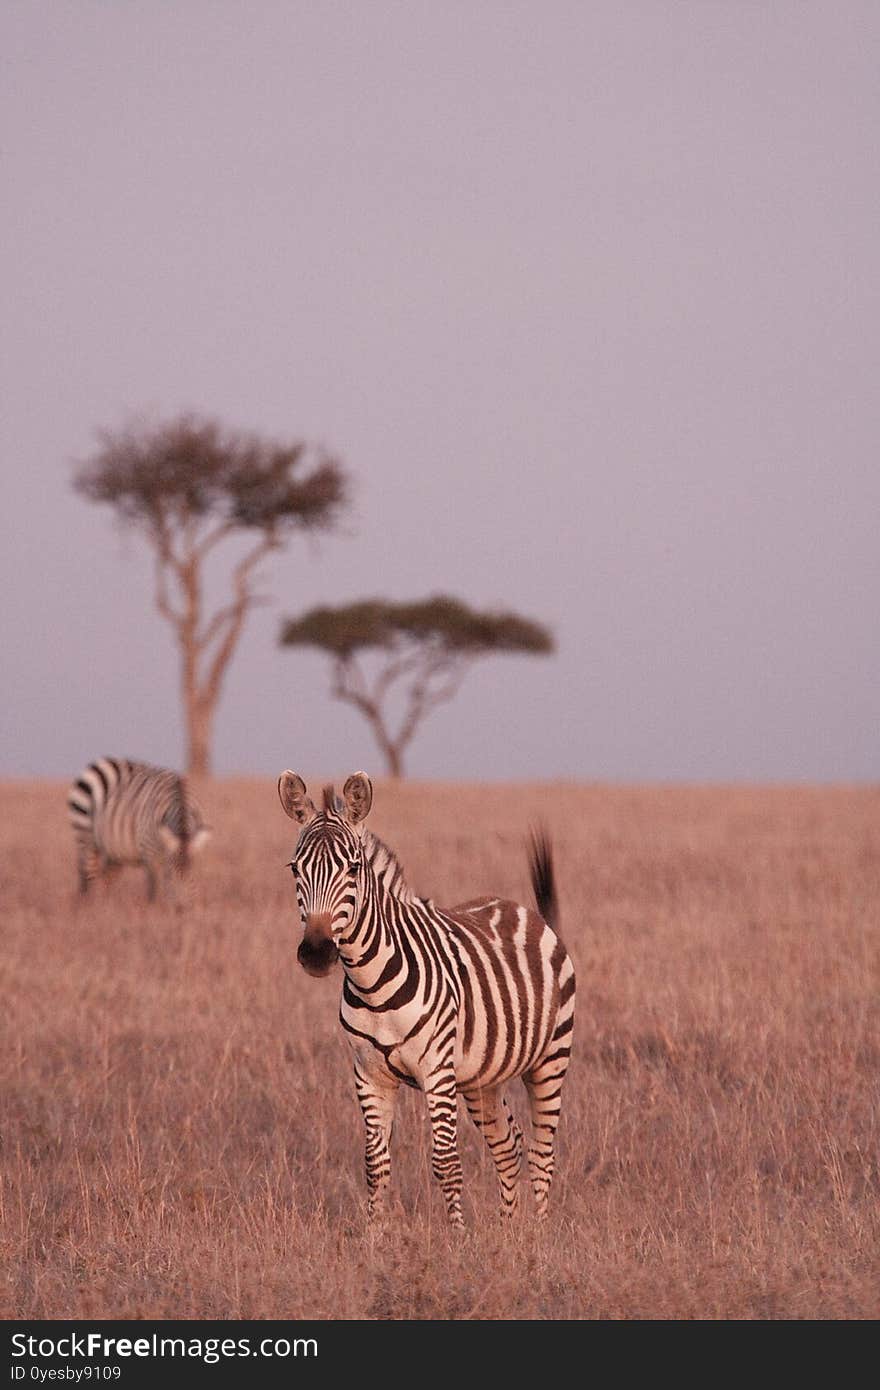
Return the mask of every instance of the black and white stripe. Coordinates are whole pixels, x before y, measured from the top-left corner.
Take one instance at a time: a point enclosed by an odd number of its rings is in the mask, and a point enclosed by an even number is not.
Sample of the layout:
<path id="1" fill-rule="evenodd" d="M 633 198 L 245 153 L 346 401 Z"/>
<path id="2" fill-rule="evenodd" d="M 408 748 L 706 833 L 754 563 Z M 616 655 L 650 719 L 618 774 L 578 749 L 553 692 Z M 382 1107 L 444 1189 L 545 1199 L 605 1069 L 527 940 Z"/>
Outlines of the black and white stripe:
<path id="1" fill-rule="evenodd" d="M 75 834 L 80 892 L 86 893 L 92 880 L 121 865 L 142 865 L 146 873 L 148 898 L 153 901 L 159 880 L 167 891 L 173 874 L 183 874 L 189 869 L 191 856 L 201 848 L 209 836 L 199 805 L 177 773 L 137 762 L 104 757 L 86 767 L 70 788 L 67 799 L 70 821 Z"/>
<path id="2" fill-rule="evenodd" d="M 383 1210 L 391 1172 L 389 1145 L 396 1094 L 402 1082 L 424 1090 L 432 1129 L 432 1166 L 454 1225 L 461 1225 L 461 1169 L 456 1136 L 457 1094 L 461 1094 L 495 1161 L 505 1213 L 517 1209 L 523 1138 L 503 1096 L 504 1084 L 521 1076 L 528 1094 L 533 1129 L 526 1157 L 539 1216 L 545 1216 L 554 1166 L 554 1145 L 561 1104 L 560 1093 L 570 1057 L 575 997 L 574 966 L 555 928 L 558 916 L 550 846 L 542 839 L 533 844 L 532 878 L 541 915 L 520 904 L 486 896 L 445 910 L 410 893 L 395 855 L 362 825 L 372 803 L 372 785 L 364 773 L 356 773 L 346 781 L 341 804 L 328 787 L 322 813 L 317 811 L 300 776 L 288 771 L 278 781 L 283 810 L 302 827 L 292 864 L 304 933 L 297 957 L 309 974 L 324 975 L 338 958 L 345 969 L 340 1017 L 352 1048 L 356 1088 L 366 1127 L 366 1169 L 371 1217 Z"/>

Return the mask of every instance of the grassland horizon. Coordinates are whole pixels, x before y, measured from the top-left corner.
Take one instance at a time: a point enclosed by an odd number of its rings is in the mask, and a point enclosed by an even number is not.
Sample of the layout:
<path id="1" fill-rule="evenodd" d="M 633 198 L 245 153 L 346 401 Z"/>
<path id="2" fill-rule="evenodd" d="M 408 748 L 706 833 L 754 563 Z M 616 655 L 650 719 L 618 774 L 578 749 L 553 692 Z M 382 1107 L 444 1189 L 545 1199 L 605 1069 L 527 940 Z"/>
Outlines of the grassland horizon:
<path id="1" fill-rule="evenodd" d="M 341 972 L 316 982 L 295 964 L 299 925 L 288 870 L 293 835 L 270 778 L 232 777 L 198 784 L 215 837 L 197 864 L 187 913 L 144 903 L 142 875 L 131 869 L 79 902 L 63 781 L 0 781 L 4 998 L 0 1172 L 0 1314 L 7 1318 L 657 1318 L 877 1317 L 880 1312 L 880 941 L 880 788 L 874 786 L 376 782 L 371 826 L 397 850 L 414 891 L 448 904 L 488 891 L 530 902 L 526 837 L 533 821 L 545 822 L 555 843 L 562 929 L 579 974 L 574 1053 L 563 1097 L 557 1174 L 547 1226 L 536 1227 L 528 1208 L 510 1228 L 500 1224 L 492 1163 L 460 1111 L 467 1239 L 451 1236 L 432 1176 L 423 1098 L 403 1095 L 394 1134 L 393 1227 L 377 1234 L 366 1225 L 361 1122 L 337 1011 Z M 515 1082 L 507 1093 L 521 1118 L 525 1093 Z"/>

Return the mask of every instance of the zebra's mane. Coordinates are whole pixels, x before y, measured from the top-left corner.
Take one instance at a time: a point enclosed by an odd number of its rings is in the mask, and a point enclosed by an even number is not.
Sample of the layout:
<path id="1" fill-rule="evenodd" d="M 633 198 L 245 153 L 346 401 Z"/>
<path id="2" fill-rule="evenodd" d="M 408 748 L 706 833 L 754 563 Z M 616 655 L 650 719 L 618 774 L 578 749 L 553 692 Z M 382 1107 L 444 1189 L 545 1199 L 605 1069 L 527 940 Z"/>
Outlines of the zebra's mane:
<path id="1" fill-rule="evenodd" d="M 376 877 L 391 895 L 400 901 L 409 902 L 413 901 L 414 897 L 407 884 L 403 868 L 396 854 L 377 836 L 371 830 L 365 830 L 363 838 L 364 853 Z"/>

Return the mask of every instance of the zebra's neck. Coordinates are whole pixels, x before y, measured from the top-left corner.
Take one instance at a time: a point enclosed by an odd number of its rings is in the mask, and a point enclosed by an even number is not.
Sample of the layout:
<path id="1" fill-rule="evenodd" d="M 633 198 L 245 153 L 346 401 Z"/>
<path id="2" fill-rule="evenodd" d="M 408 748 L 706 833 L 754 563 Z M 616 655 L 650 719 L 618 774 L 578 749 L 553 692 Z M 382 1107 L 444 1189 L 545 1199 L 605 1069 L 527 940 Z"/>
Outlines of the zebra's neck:
<path id="1" fill-rule="evenodd" d="M 411 893 L 396 855 L 376 837 L 367 832 L 364 838 L 365 860 L 368 866 L 364 896 L 354 929 L 337 944 L 347 978 L 358 994 L 367 998 L 383 989 L 385 984 L 400 971 L 403 958 L 408 954 L 405 943 L 408 922 L 420 900 Z"/>

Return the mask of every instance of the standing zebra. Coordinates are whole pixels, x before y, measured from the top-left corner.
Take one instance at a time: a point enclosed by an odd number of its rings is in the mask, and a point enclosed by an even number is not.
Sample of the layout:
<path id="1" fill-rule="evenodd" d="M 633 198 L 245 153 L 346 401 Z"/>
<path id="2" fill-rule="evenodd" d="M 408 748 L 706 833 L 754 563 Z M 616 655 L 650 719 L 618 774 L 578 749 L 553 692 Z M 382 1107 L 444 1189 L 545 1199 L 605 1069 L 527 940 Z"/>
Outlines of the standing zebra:
<path id="1" fill-rule="evenodd" d="M 167 892 L 172 874 L 184 875 L 190 867 L 190 856 L 200 850 L 210 835 L 200 808 L 177 773 L 124 759 L 102 758 L 86 767 L 70 788 L 67 802 L 77 848 L 80 893 L 87 893 L 91 880 L 120 865 L 141 864 L 146 872 L 148 901 L 155 898 L 158 878 Z"/>
<path id="2" fill-rule="evenodd" d="M 323 812 L 317 811 L 300 776 L 286 770 L 277 784 L 283 809 L 301 828 L 292 864 L 304 933 L 297 958 L 309 974 L 325 975 L 339 957 L 345 973 L 339 1017 L 352 1047 L 356 1088 L 366 1127 L 366 1171 L 371 1218 L 383 1210 L 391 1173 L 389 1145 L 396 1093 L 402 1081 L 425 1092 L 432 1133 L 432 1169 L 444 1195 L 451 1224 L 461 1227 L 461 1172 L 456 1133 L 458 1091 L 487 1143 L 497 1168 L 503 1212 L 511 1215 L 517 1208 L 523 1137 L 501 1092 L 504 1084 L 519 1075 L 528 1093 L 533 1128 L 527 1161 L 539 1215 L 545 1217 L 554 1164 L 554 1140 L 560 1112 L 560 1093 L 570 1056 L 575 990 L 574 966 L 557 932 L 558 913 L 549 845 L 542 839 L 534 841 L 531 875 L 541 916 L 515 903 L 486 896 L 445 910 L 409 892 L 397 857 L 363 825 L 372 803 L 371 780 L 361 771 L 347 778 L 340 806 L 331 787 L 324 790 Z"/>

